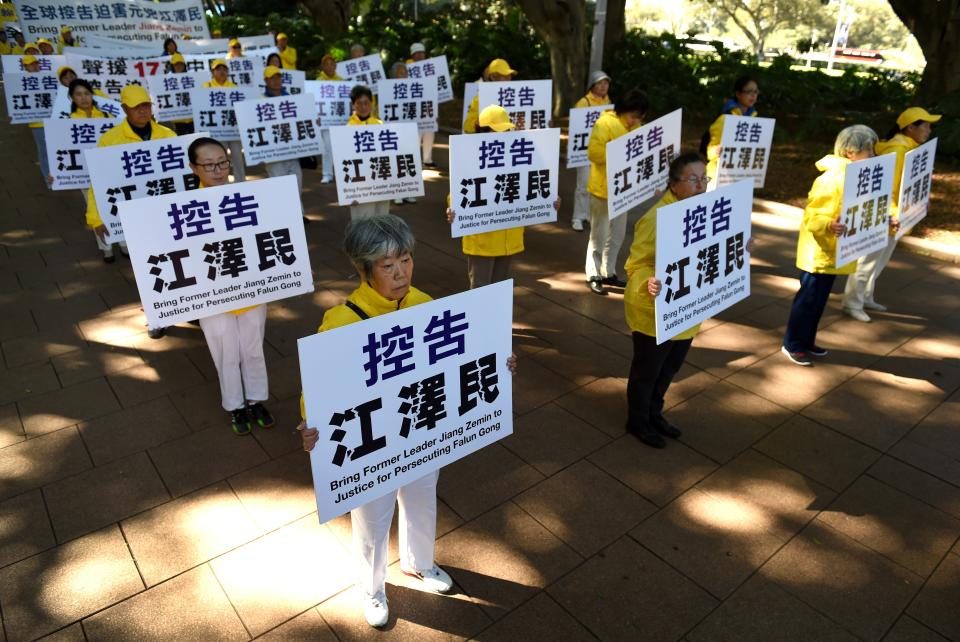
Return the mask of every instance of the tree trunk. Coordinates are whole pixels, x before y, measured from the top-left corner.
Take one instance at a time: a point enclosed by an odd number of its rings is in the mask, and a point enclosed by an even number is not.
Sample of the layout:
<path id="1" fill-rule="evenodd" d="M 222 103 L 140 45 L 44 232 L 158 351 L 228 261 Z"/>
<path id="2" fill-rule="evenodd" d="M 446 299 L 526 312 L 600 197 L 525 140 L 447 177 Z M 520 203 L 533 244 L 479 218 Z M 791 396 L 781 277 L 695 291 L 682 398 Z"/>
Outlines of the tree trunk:
<path id="1" fill-rule="evenodd" d="M 960 90 L 960 0 L 890 0 L 891 6 L 907 28 L 914 34 L 926 58 L 926 65 L 920 86 L 914 99 L 916 103 L 931 106 L 949 92 Z"/>
<path id="2" fill-rule="evenodd" d="M 352 5 L 352 0 L 301 0 L 302 6 L 310 16 L 314 25 L 318 27 L 325 39 L 336 39 L 346 32 L 351 15 Z"/>
<path id="3" fill-rule="evenodd" d="M 611 60 L 610 55 L 625 37 L 625 6 L 626 0 L 608 0 L 605 27 L 604 43 L 605 61 Z"/>
<path id="4" fill-rule="evenodd" d="M 551 71 L 554 88 L 554 100 L 553 109 L 554 115 L 562 113 L 571 107 L 585 88 L 588 56 L 586 42 L 586 9 L 584 0 L 518 0 L 519 5 L 538 33 L 544 40 L 550 49 Z"/>

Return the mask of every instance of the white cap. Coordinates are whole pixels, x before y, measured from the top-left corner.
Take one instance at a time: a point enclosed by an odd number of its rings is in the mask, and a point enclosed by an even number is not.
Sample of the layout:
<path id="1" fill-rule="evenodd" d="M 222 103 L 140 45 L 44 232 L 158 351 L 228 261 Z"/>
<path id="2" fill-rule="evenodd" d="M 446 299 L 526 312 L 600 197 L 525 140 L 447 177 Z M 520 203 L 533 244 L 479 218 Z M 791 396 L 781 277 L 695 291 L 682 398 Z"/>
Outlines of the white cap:
<path id="1" fill-rule="evenodd" d="M 425 45 L 419 42 L 415 42 L 410 47 L 410 54 L 412 55 L 416 53 L 425 53 L 426 51 Z"/>
<path id="2" fill-rule="evenodd" d="M 605 79 L 611 82 L 611 78 L 602 70 L 598 70 L 591 73 L 589 79 L 589 87 L 592 87 L 600 81 Z"/>

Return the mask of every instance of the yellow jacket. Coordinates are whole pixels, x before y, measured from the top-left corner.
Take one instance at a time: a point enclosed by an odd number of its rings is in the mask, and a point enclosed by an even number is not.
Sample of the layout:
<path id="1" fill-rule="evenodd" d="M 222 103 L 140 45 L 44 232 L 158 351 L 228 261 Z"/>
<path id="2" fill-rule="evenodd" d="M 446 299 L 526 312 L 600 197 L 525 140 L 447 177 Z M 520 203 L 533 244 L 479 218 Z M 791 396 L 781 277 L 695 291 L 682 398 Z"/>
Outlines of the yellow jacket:
<path id="1" fill-rule="evenodd" d="M 317 75 L 316 80 L 321 81 L 341 81 L 344 79 L 335 72 L 332 76 L 327 76 L 327 74 L 321 70 Z"/>
<path id="2" fill-rule="evenodd" d="M 479 109 L 479 94 L 473 98 L 468 108 L 467 114 L 463 124 L 463 132 L 471 134 L 475 133 L 478 125 Z"/>
<path id="3" fill-rule="evenodd" d="M 222 84 L 217 83 L 215 79 L 211 78 L 211 80 L 203 83 L 203 88 L 219 88 L 236 87 L 237 85 L 228 79 Z"/>
<path id="4" fill-rule="evenodd" d="M 367 120 L 361 120 L 354 111 L 346 124 L 349 126 L 380 125 L 384 124 L 383 121 L 378 118 L 371 111 L 371 114 Z"/>
<path id="5" fill-rule="evenodd" d="M 590 194 L 603 199 L 607 199 L 606 158 L 606 144 L 611 141 L 622 136 L 639 127 L 639 122 L 635 127 L 628 128 L 622 118 L 613 110 L 603 112 L 592 129 L 588 145 L 588 157 L 591 163 L 590 168 L 590 176 L 587 189 Z"/>
<path id="6" fill-rule="evenodd" d="M 98 143 L 97 148 L 141 142 L 144 140 L 132 130 L 126 118 L 120 124 L 115 126 L 103 134 Z M 104 224 L 99 214 L 92 187 L 88 188 L 86 219 L 87 226 L 93 229 Z M 155 121 L 151 121 L 151 140 L 177 137 L 176 133 L 168 128 L 159 124 Z"/>
<path id="7" fill-rule="evenodd" d="M 589 90 L 583 97 L 578 100 L 574 106 L 574 108 L 582 108 L 586 107 L 607 105 L 610 104 L 609 96 L 605 97 L 602 99 L 597 99 Z"/>
<path id="8" fill-rule="evenodd" d="M 879 156 L 890 153 L 896 153 L 896 164 L 894 177 L 892 205 L 890 209 L 890 214 L 892 218 L 899 218 L 899 197 L 902 180 L 902 175 L 905 159 L 905 154 L 919 146 L 917 142 L 902 133 L 898 133 L 887 141 L 879 141 L 875 146 L 875 154 Z"/>
<path id="9" fill-rule="evenodd" d="M 727 112 L 720 115 L 709 128 L 709 141 L 707 149 L 707 175 L 713 179 L 716 179 L 718 168 L 718 161 L 719 157 L 718 148 L 721 143 L 722 135 L 726 114 L 741 116 L 744 115 L 742 111 L 739 107 L 734 107 Z M 749 115 L 752 117 L 758 117 L 758 112 L 755 108 Z"/>
<path id="10" fill-rule="evenodd" d="M 294 70 L 296 69 L 297 57 L 297 53 L 295 49 L 289 45 L 282 51 L 278 51 L 282 64 L 282 69 Z"/>
<path id="11" fill-rule="evenodd" d="M 816 164 L 817 169 L 823 172 L 814 182 L 808 196 L 808 203 L 805 209 L 799 232 L 796 265 L 799 269 L 811 273 L 834 274 L 851 274 L 856 270 L 857 261 L 850 262 L 839 269 L 835 267 L 837 238 L 828 226 L 841 215 L 846 166 L 850 163 L 849 159 L 831 154 L 819 160 Z"/>
<path id="12" fill-rule="evenodd" d="M 62 54 L 65 48 L 70 47 L 75 47 L 75 44 L 67 44 L 62 36 L 57 37 L 57 50 L 58 54 Z"/>
<path id="13" fill-rule="evenodd" d="M 0 42 L 0 55 L 10 55 L 12 52 L 12 45 L 7 42 Z"/>
<path id="14" fill-rule="evenodd" d="M 518 227 L 470 235 L 462 236 L 462 252 L 468 255 L 489 257 L 510 256 L 524 251 L 524 227 Z"/>
<path id="15" fill-rule="evenodd" d="M 9 48 L 10 46 L 9 54 L 14 55 L 23 55 L 23 48 L 14 42 L 9 44 Z"/>
<path id="16" fill-rule="evenodd" d="M 670 205 L 679 201 L 669 188 L 656 204 L 637 221 L 634 231 L 634 238 L 625 267 L 628 278 L 628 282 L 624 292 L 624 301 L 626 321 L 631 330 L 650 336 L 656 337 L 655 310 L 655 300 L 647 290 L 648 279 L 655 276 L 657 212 L 660 207 Z M 674 337 L 670 340 L 682 340 L 691 339 L 699 332 L 700 323 Z"/>
<path id="17" fill-rule="evenodd" d="M 371 318 L 431 301 L 432 297 L 412 286 L 405 297 L 399 301 L 392 301 L 382 296 L 364 280 L 359 287 L 346 299 L 362 310 Z M 332 307 L 326 311 L 317 332 L 323 332 L 354 323 L 362 320 L 354 310 L 350 309 L 345 303 Z M 300 403 L 301 417 L 306 419 L 303 397 L 301 393 Z"/>
<path id="18" fill-rule="evenodd" d="M 70 119 L 102 118 L 108 118 L 109 116 L 95 106 L 92 106 L 91 113 L 88 117 L 83 111 L 79 110 L 73 111 L 70 115 Z"/>

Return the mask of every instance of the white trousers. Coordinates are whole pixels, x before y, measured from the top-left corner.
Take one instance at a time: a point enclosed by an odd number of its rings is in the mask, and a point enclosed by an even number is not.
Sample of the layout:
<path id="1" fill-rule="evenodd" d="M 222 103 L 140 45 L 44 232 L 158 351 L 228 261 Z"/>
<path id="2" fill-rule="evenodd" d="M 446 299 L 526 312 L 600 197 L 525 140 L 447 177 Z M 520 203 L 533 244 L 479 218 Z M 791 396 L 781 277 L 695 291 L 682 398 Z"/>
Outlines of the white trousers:
<path id="1" fill-rule="evenodd" d="M 585 265 L 585 272 L 588 279 L 595 277 L 608 277 L 617 275 L 616 263 L 626 232 L 628 212 L 622 214 L 611 221 L 608 216 L 607 201 L 590 194 L 590 232 Z"/>
<path id="2" fill-rule="evenodd" d="M 435 136 L 435 132 L 425 132 L 421 134 L 422 162 L 425 164 L 433 163 L 432 155 Z"/>
<path id="3" fill-rule="evenodd" d="M 218 375 L 222 398 L 222 405 L 225 410 L 231 411 L 244 407 L 246 401 L 264 401 L 268 399 L 268 381 L 263 348 L 267 310 L 265 305 L 258 306 L 239 315 L 229 312 L 201 318 L 200 323 Z"/>
<path id="4" fill-rule="evenodd" d="M 292 159 L 264 164 L 268 177 L 276 177 L 290 175 L 296 176 L 298 189 L 298 193 L 302 193 L 302 188 L 303 176 L 301 167 L 298 159 Z"/>
<path id="5" fill-rule="evenodd" d="M 576 168 L 577 175 L 577 179 L 574 200 L 574 206 L 572 220 L 579 220 L 585 222 L 590 219 L 590 195 L 587 189 L 590 173 L 590 165 L 582 167 Z"/>
<path id="6" fill-rule="evenodd" d="M 390 200 L 380 201 L 360 204 L 350 206 L 350 210 L 351 220 L 356 220 L 369 217 L 380 214 L 389 214 Z"/>
<path id="7" fill-rule="evenodd" d="M 242 152 L 241 141 L 229 141 L 227 145 L 229 152 L 233 175 L 235 182 L 244 182 L 246 176 L 244 158 Z"/>
<path id="8" fill-rule="evenodd" d="M 845 288 L 843 303 L 844 309 L 863 311 L 865 301 L 873 304 L 877 279 L 890 260 L 897 243 L 896 237 L 891 236 L 886 247 L 875 252 L 862 257 L 858 260 L 856 272 L 848 276 Z"/>
<path id="9" fill-rule="evenodd" d="M 333 166 L 332 147 L 330 137 L 329 128 L 321 128 L 322 150 L 322 175 L 332 177 L 334 170 Z"/>
<path id="10" fill-rule="evenodd" d="M 433 567 L 437 517 L 436 489 L 439 472 L 434 472 L 353 510 L 351 514 L 352 538 L 359 569 L 358 585 L 366 594 L 371 595 L 384 590 L 388 561 L 389 532 L 395 506 L 399 502 L 399 549 L 401 565 L 404 569 L 425 570 Z"/>

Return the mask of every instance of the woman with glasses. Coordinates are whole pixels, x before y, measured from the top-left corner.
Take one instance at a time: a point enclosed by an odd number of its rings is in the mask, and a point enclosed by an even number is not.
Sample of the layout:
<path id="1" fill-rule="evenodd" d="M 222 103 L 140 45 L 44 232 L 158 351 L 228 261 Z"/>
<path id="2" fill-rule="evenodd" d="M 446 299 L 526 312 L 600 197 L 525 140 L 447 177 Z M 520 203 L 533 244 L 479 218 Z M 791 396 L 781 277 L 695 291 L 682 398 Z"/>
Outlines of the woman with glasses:
<path id="1" fill-rule="evenodd" d="M 759 96 L 758 84 L 754 79 L 747 76 L 741 76 L 734 82 L 734 95 L 724 103 L 721 113 L 711 126 L 704 138 L 709 140 L 704 149 L 704 142 L 701 143 L 701 152 L 705 152 L 708 160 L 707 167 L 707 174 L 713 181 L 717 177 L 718 161 L 721 151 L 721 139 L 726 115 L 757 117 L 756 103 Z"/>
<path id="2" fill-rule="evenodd" d="M 268 399 L 268 380 L 263 348 L 267 310 L 265 305 L 261 304 L 201 318 L 199 322 L 218 374 L 222 398 L 222 407 L 231 414 L 231 430 L 238 436 L 250 434 L 255 424 L 265 429 L 274 426 L 274 419 L 262 402 Z M 188 157 L 191 170 L 200 178 L 200 189 L 228 184 L 230 166 L 225 145 L 212 138 L 200 137 L 188 147 Z"/>

